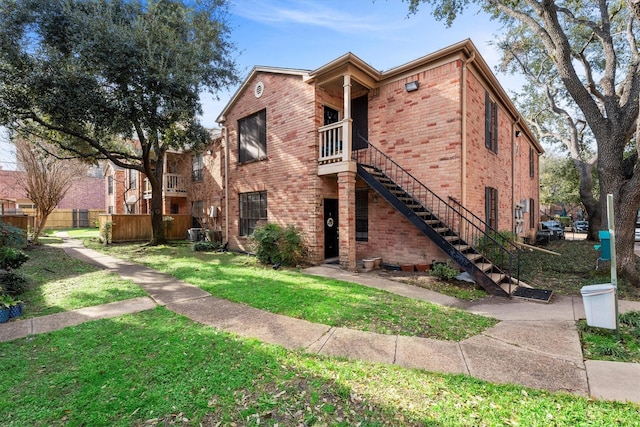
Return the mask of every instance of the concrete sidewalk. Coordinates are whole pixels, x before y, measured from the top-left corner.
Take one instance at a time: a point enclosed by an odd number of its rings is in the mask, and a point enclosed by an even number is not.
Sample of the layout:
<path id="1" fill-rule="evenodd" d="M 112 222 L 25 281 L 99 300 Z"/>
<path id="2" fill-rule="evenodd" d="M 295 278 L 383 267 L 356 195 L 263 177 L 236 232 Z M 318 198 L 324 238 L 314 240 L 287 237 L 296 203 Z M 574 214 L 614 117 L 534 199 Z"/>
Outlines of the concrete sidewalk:
<path id="1" fill-rule="evenodd" d="M 255 338 L 291 349 L 303 349 L 320 354 L 346 357 L 438 372 L 460 373 L 497 383 L 513 383 L 533 388 L 567 392 L 595 398 L 640 403 L 640 364 L 594 361 L 583 361 L 575 320 L 585 317 L 581 298 L 555 297 L 549 305 L 490 297 L 474 303 L 467 303 L 421 288 L 385 279 L 374 273 L 360 274 L 346 272 L 332 266 L 322 266 L 306 269 L 306 273 L 359 283 L 408 297 L 460 308 L 499 319 L 500 323 L 481 334 L 460 342 L 441 341 L 422 338 L 380 334 L 332 327 L 270 313 L 213 297 L 201 289 L 162 273 L 108 256 L 86 248 L 78 240 L 66 239 L 63 248 L 70 255 L 117 273 L 139 285 L 150 294 L 145 297 L 36 318 L 13 321 L 0 325 L 0 341 L 6 341 L 78 324 L 87 321 L 145 310 L 161 305 L 201 323 L 242 336 Z M 640 310 L 640 303 L 620 301 L 620 311 Z"/>

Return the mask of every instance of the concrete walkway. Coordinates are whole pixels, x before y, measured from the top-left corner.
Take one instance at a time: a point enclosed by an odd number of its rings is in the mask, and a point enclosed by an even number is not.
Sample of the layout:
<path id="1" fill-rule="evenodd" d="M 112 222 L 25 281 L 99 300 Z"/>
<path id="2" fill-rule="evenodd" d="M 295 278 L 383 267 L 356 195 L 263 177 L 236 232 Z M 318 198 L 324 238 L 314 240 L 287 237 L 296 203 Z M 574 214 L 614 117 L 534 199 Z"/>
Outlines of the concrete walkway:
<path id="1" fill-rule="evenodd" d="M 500 323 L 483 333 L 460 342 L 441 341 L 422 338 L 379 334 L 333 327 L 270 313 L 214 297 L 199 288 L 162 273 L 85 248 L 80 241 L 65 238 L 64 249 L 69 255 L 118 273 L 148 291 L 149 296 L 51 315 L 0 324 L 0 342 L 54 330 L 88 321 L 146 310 L 161 305 L 201 323 L 242 336 L 255 338 L 291 349 L 303 348 L 310 352 L 423 369 L 437 372 L 460 373 L 496 383 L 511 383 L 533 388 L 565 392 L 601 399 L 640 403 L 640 364 L 597 361 L 584 361 L 574 320 L 585 317 L 581 297 L 554 297 L 550 305 L 491 297 L 472 303 L 467 303 L 421 288 L 384 279 L 377 274 L 350 273 L 331 266 L 312 267 L 305 271 L 310 274 L 350 281 L 412 298 L 460 308 L 499 319 Z M 640 310 L 640 302 L 620 301 L 620 311 Z"/>

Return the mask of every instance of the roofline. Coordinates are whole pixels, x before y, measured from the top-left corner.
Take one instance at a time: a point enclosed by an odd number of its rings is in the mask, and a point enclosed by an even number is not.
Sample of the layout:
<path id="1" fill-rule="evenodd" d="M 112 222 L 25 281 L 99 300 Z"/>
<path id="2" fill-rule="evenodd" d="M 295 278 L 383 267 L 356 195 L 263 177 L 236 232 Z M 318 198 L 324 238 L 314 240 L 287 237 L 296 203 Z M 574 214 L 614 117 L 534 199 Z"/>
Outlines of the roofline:
<path id="1" fill-rule="evenodd" d="M 287 75 L 307 77 L 309 72 L 308 70 L 288 68 L 284 68 L 263 66 L 254 66 L 246 78 L 245 78 L 240 86 L 226 105 L 216 119 L 216 123 L 224 123 L 226 114 L 246 88 L 251 80 L 256 74 L 261 72 L 275 74 L 283 74 Z"/>
<path id="2" fill-rule="evenodd" d="M 330 73 L 350 64 L 358 68 L 368 76 L 376 83 L 397 77 L 434 62 L 457 55 L 470 62 L 478 72 L 482 78 L 489 85 L 505 107 L 515 123 L 523 130 L 540 154 L 544 153 L 544 150 L 505 90 L 470 38 L 461 41 L 386 71 L 379 71 L 350 51 L 312 71 L 298 69 L 255 66 L 218 117 L 216 123 L 223 123 L 225 115 L 244 90 L 255 74 L 261 72 L 294 75 L 302 76 L 306 82 L 311 83 L 320 75 Z"/>

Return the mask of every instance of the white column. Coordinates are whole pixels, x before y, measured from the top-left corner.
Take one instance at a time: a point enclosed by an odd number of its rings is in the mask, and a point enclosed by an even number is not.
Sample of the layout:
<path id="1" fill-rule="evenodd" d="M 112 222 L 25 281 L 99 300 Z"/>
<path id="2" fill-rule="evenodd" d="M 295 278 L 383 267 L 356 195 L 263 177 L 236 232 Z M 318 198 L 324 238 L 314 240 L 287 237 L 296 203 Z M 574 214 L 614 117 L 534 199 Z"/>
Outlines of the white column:
<path id="1" fill-rule="evenodd" d="M 343 76 L 344 81 L 343 86 L 344 91 L 343 98 L 344 107 L 343 130 L 343 156 L 342 160 L 346 162 L 350 161 L 352 149 L 352 129 L 351 106 L 351 77 L 348 73 Z"/>

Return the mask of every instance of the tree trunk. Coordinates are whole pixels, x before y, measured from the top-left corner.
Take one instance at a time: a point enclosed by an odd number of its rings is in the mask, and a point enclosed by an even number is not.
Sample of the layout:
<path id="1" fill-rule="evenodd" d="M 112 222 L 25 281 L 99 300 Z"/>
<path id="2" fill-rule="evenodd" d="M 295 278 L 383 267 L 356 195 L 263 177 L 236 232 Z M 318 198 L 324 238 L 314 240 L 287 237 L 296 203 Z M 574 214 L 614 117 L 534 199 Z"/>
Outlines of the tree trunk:
<path id="1" fill-rule="evenodd" d="M 601 197 L 600 209 L 602 213 L 601 230 L 608 229 L 606 200 L 609 193 L 613 195 L 616 248 L 616 264 L 618 275 L 625 278 L 636 286 L 640 286 L 640 276 L 636 268 L 636 257 L 634 251 L 634 235 L 638 206 L 640 202 L 640 186 L 637 173 L 630 179 L 625 176 L 621 160 L 615 154 L 615 148 L 611 148 L 616 141 L 612 138 L 609 145 L 599 143 L 599 159 L 598 170 L 600 178 L 600 185 Z"/>
<path id="2" fill-rule="evenodd" d="M 155 167 L 148 176 L 152 191 L 150 216 L 151 214 L 152 236 L 149 245 L 158 245 L 165 244 L 167 240 L 165 234 L 163 218 L 163 173 L 164 153 L 161 152 L 156 160 Z"/>
<path id="3" fill-rule="evenodd" d="M 48 212 L 37 209 L 36 212 L 36 216 L 34 224 L 33 243 L 35 245 L 39 244 L 39 238 L 42 234 L 48 218 L 51 212 Z"/>
<path id="4" fill-rule="evenodd" d="M 587 235 L 587 240 L 596 241 L 598 238 L 598 232 L 602 218 L 600 209 L 599 200 L 595 199 L 593 195 L 593 186 L 592 171 L 593 165 L 574 157 L 573 160 L 579 175 L 579 197 L 582 204 L 586 211 L 589 222 L 589 227 Z"/>

